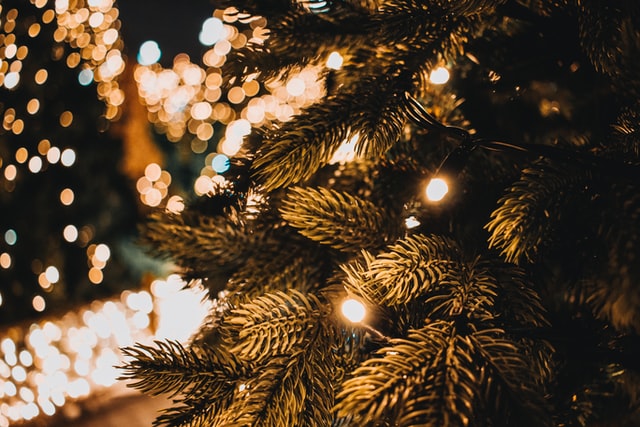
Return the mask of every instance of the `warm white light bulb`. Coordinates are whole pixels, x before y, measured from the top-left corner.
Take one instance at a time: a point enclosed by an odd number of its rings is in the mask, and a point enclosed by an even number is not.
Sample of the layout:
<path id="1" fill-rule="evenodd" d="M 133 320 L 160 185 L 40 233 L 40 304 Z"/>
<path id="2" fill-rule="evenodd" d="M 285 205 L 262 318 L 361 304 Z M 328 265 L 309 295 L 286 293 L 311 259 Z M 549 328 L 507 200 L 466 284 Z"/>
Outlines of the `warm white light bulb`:
<path id="1" fill-rule="evenodd" d="M 326 63 L 327 68 L 337 70 L 341 68 L 343 63 L 343 58 L 339 53 L 334 51 L 329 56 Z"/>
<path id="2" fill-rule="evenodd" d="M 344 301 L 341 308 L 343 315 L 350 321 L 354 323 L 358 323 L 362 321 L 366 314 L 366 310 L 364 305 L 360 301 L 351 298 Z"/>
<path id="3" fill-rule="evenodd" d="M 430 82 L 434 84 L 443 84 L 447 82 L 449 80 L 450 74 L 447 68 L 441 66 L 431 71 L 429 78 Z"/>
<path id="4" fill-rule="evenodd" d="M 427 184 L 426 193 L 428 200 L 435 202 L 442 200 L 448 192 L 448 186 L 445 180 L 441 178 L 432 178 L 428 185 Z"/>

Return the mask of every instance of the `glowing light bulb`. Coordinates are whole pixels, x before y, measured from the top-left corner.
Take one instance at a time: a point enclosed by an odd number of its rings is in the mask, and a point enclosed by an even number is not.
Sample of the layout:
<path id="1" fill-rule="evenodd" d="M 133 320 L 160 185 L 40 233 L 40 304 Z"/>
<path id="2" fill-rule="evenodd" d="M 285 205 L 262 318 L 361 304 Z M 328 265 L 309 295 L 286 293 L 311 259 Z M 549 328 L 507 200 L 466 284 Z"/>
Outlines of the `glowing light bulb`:
<path id="1" fill-rule="evenodd" d="M 442 200 L 448 192 L 448 186 L 445 180 L 441 178 L 432 178 L 428 185 L 426 189 L 426 193 L 428 200 L 435 202 Z"/>
<path id="2" fill-rule="evenodd" d="M 447 68 L 441 66 L 431 71 L 429 78 L 430 82 L 434 84 L 443 84 L 447 82 L 449 80 L 450 74 Z"/>
<path id="3" fill-rule="evenodd" d="M 343 63 L 343 58 L 339 53 L 334 51 L 329 56 L 326 63 L 327 68 L 337 70 L 341 68 Z"/>
<path id="4" fill-rule="evenodd" d="M 366 310 L 364 305 L 359 301 L 353 298 L 349 298 L 342 303 L 341 309 L 344 316 L 350 321 L 354 323 L 358 323 L 362 321 L 366 314 Z"/>

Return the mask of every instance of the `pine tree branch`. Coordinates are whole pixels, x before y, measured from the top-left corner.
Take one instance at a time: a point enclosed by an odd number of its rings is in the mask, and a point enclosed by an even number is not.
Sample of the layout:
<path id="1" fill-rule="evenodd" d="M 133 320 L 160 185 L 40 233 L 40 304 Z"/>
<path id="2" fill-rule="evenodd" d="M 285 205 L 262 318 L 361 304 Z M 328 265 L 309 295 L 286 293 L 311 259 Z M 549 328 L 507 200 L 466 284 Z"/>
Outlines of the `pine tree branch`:
<path id="1" fill-rule="evenodd" d="M 495 309 L 495 303 L 498 296 L 499 288 L 497 281 L 487 270 L 478 266 L 476 262 L 466 263 L 460 268 L 445 271 L 426 297 L 424 315 L 429 318 L 443 319 L 461 317 L 467 321 L 478 322 L 487 321 L 492 322 L 498 314 Z"/>
<path id="2" fill-rule="evenodd" d="M 356 251 L 362 248 L 367 249 L 373 249 L 381 246 L 393 239 L 399 232 L 388 226 L 390 219 L 384 211 L 368 201 L 350 194 L 320 187 L 316 189 L 299 187 L 288 188 L 288 192 L 279 210 L 285 220 L 307 238 L 346 251 Z"/>
<path id="3" fill-rule="evenodd" d="M 129 386 L 152 395 L 168 394 L 170 397 L 182 394 L 189 396 L 196 394 L 210 396 L 228 391 L 229 383 L 242 374 L 243 369 L 234 356 L 220 348 L 186 348 L 176 341 L 155 341 L 155 347 L 139 344 L 134 347 L 129 347 L 122 349 L 124 355 L 134 359 L 119 368 L 125 371 L 119 380 L 136 379 Z"/>
<path id="4" fill-rule="evenodd" d="M 374 305 L 387 306 L 401 305 L 406 304 L 427 293 L 445 275 L 447 270 L 456 266 L 460 263 L 460 250 L 453 241 L 435 236 L 412 235 L 388 247 L 388 252 L 383 252 L 374 258 L 365 255 L 365 265 L 355 261 L 342 268 L 347 276 L 344 284 L 348 291 L 363 298 Z"/>
<path id="5" fill-rule="evenodd" d="M 352 377 L 343 383 L 343 387 L 337 396 L 336 410 L 339 416 L 355 415 L 359 425 L 371 426 L 386 422 L 392 425 L 415 426 L 437 426 L 441 425 L 466 426 L 473 418 L 474 399 L 477 391 L 470 350 L 466 341 L 458 339 L 453 324 L 446 322 L 435 322 L 419 330 L 411 331 L 406 339 L 393 339 L 390 346 L 379 350 L 376 357 L 367 360 L 353 372 Z"/>
<path id="6" fill-rule="evenodd" d="M 309 107 L 301 114 L 279 128 L 267 133 L 266 138 L 253 164 L 254 176 L 263 186 L 266 191 L 307 180 L 321 167 L 327 164 L 337 149 L 351 135 L 360 134 L 356 149 L 358 153 L 373 158 L 383 155 L 398 139 L 404 123 L 403 106 L 401 95 L 409 82 L 383 77 L 363 80 L 353 92 L 341 94 L 327 99 L 321 104 Z M 282 168 L 283 163 L 290 167 Z"/>
<path id="7" fill-rule="evenodd" d="M 294 245 L 289 245 L 278 250 L 279 256 L 274 259 L 270 251 L 262 256 L 255 256 L 251 258 L 232 275 L 226 285 L 226 291 L 231 295 L 240 294 L 250 298 L 256 297 L 263 294 L 276 291 L 284 291 L 288 289 L 294 289 L 304 292 L 312 291 L 320 287 L 326 274 L 325 261 L 317 251 L 313 251 L 306 247 Z"/>
<path id="8" fill-rule="evenodd" d="M 541 298 L 533 284 L 527 276 L 525 270 L 512 264 L 507 264 L 500 262 L 491 260 L 486 262 L 485 266 L 496 279 L 500 288 L 499 293 L 499 297 L 496 302 L 496 312 L 511 323 L 519 325 L 526 325 L 530 327 L 540 328 L 549 326 L 549 321 L 545 318 L 546 310 L 542 302 Z"/>
<path id="9" fill-rule="evenodd" d="M 235 348 L 240 355 L 249 359 L 255 367 L 235 396 L 232 404 L 215 419 L 224 426 L 249 426 L 258 425 L 275 427 L 289 425 L 329 425 L 332 418 L 333 392 L 337 375 L 333 374 L 337 360 L 331 344 L 334 338 L 330 325 L 315 318 L 317 311 L 311 309 L 318 301 L 292 291 L 290 297 L 282 293 L 268 295 L 260 301 L 256 302 L 257 306 L 244 305 L 235 312 L 237 317 L 229 319 L 230 323 L 239 328 L 238 343 Z M 259 348 L 263 341 L 255 335 L 264 332 L 272 339 L 267 348 L 263 350 L 269 353 L 262 355 L 250 350 Z M 269 334 L 272 329 L 281 329 L 281 337 Z M 301 318 L 305 317 L 314 324 L 296 321 L 295 316 Z M 262 310 L 262 316 L 250 314 L 248 310 Z M 259 322 L 264 327 L 254 328 Z M 269 326 L 267 322 L 273 322 L 275 326 Z M 248 320 L 242 322 L 241 317 Z"/>
<path id="10" fill-rule="evenodd" d="M 225 325 L 231 328 L 233 344 L 232 352 L 245 361 L 253 363 L 262 363 L 266 359 L 276 354 L 285 354 L 306 343 L 310 338 L 309 334 L 315 333 L 322 314 L 322 303 L 312 294 L 304 294 L 291 288 L 286 292 L 278 291 L 255 298 L 234 308 L 225 319 Z"/>
<path id="11" fill-rule="evenodd" d="M 636 2 L 620 2 L 614 5 L 595 0 L 585 0 L 578 4 L 578 17 L 580 41 L 596 70 L 606 73 L 615 78 L 614 84 L 624 81 L 624 87 L 619 88 L 628 96 L 635 97 L 640 93 L 640 85 L 635 77 L 640 71 L 640 24 L 640 8 Z M 611 54 L 612 50 L 617 51 L 616 55 Z"/>
<path id="12" fill-rule="evenodd" d="M 607 147 L 608 151 L 615 153 L 619 156 L 630 157 L 635 159 L 635 163 L 640 163 L 640 102 L 637 102 L 623 109 L 616 122 L 613 126 L 614 131 L 612 138 L 614 143 Z"/>
<path id="13" fill-rule="evenodd" d="M 197 216 L 153 213 L 144 225 L 144 242 L 154 254 L 171 258 L 193 278 L 206 278 L 230 271 L 242 264 L 260 236 L 246 233 L 243 226 L 234 221 L 230 220 L 231 216 L 212 216 L 201 215 Z"/>
<path id="14" fill-rule="evenodd" d="M 486 367 L 489 371 L 485 379 L 486 393 L 499 410 L 504 398 L 510 401 L 507 411 L 515 412 L 522 411 L 527 415 L 518 417 L 532 426 L 542 426 L 551 424 L 548 414 L 549 407 L 544 399 L 544 389 L 540 386 L 543 382 L 538 373 L 531 365 L 526 352 L 519 347 L 518 343 L 507 338 L 505 332 L 499 329 L 475 330 L 469 337 L 474 348 L 482 358 Z M 503 398 L 496 397 L 496 393 L 503 396 Z"/>
<path id="15" fill-rule="evenodd" d="M 259 6 L 252 5 L 248 8 L 269 19 L 265 30 L 268 37 L 262 42 L 249 43 L 243 48 L 231 51 L 221 72 L 225 77 L 238 78 L 256 73 L 264 80 L 287 75 L 292 68 L 300 68 L 346 45 L 354 45 L 355 38 L 361 38 L 366 34 L 367 10 L 351 2 L 326 2 L 314 1 L 305 3 L 306 9 L 300 2 L 292 2 L 295 6 L 287 9 L 281 8 L 275 13 Z M 322 3 L 326 6 L 319 13 L 317 7 Z"/>
<path id="16" fill-rule="evenodd" d="M 232 392 L 216 395 L 216 400 L 213 400 L 209 397 L 183 398 L 174 400 L 174 406 L 162 410 L 160 415 L 153 422 L 153 427 L 225 427 L 225 425 L 216 421 L 216 414 L 223 410 L 230 404 L 232 397 Z"/>
<path id="17" fill-rule="evenodd" d="M 534 261 L 538 252 L 546 242 L 552 241 L 556 225 L 553 220 L 560 218 L 559 212 L 562 206 L 567 205 L 570 189 L 580 185 L 583 181 L 585 171 L 579 171 L 572 169 L 570 173 L 566 168 L 561 170 L 548 162 L 542 162 L 523 170 L 520 180 L 510 187 L 507 194 L 499 201 L 500 205 L 491 215 L 491 220 L 485 227 L 491 234 L 488 247 L 498 249 L 508 262 Z"/>

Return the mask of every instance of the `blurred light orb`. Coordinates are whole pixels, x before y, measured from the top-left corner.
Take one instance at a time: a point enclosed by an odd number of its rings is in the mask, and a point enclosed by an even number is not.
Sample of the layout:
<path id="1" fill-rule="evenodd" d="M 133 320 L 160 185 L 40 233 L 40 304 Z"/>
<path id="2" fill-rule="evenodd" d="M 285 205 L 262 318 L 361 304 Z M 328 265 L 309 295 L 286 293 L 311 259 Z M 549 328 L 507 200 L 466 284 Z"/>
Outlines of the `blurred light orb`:
<path id="1" fill-rule="evenodd" d="M 211 163 L 212 165 L 213 170 L 220 174 L 225 172 L 229 169 L 230 165 L 230 162 L 228 157 L 224 154 L 218 154 L 213 158 Z"/>
<path id="2" fill-rule="evenodd" d="M 92 70 L 87 68 L 80 71 L 78 75 L 78 79 L 79 83 L 83 86 L 87 86 L 91 84 L 93 82 L 94 76 L 93 72 Z"/>
<path id="3" fill-rule="evenodd" d="M 449 70 L 446 68 L 441 66 L 431 71 L 429 78 L 430 82 L 434 84 L 444 84 L 449 80 L 450 76 Z"/>
<path id="4" fill-rule="evenodd" d="M 143 43 L 140 47 L 137 58 L 139 64 L 145 66 L 151 65 L 157 62 L 160 58 L 162 53 L 157 42 L 150 40 Z"/>
<path id="5" fill-rule="evenodd" d="M 16 244 L 17 240 L 17 234 L 15 230 L 11 229 L 10 229 L 6 231 L 4 236 L 5 240 L 6 243 L 11 246 Z"/>
<path id="6" fill-rule="evenodd" d="M 65 166 L 69 167 L 73 165 L 75 163 L 76 159 L 76 155 L 74 150 L 70 148 L 66 148 L 68 149 L 63 150 L 60 157 L 61 163 Z"/>
<path id="7" fill-rule="evenodd" d="M 221 20 L 215 17 L 211 17 L 206 20 L 202 23 L 202 28 L 199 34 L 199 42 L 205 46 L 212 46 L 217 42 L 224 37 L 225 33 L 224 26 Z"/>
<path id="8" fill-rule="evenodd" d="M 358 323 L 362 321 L 366 314 L 366 309 L 364 305 L 359 301 L 355 299 L 349 298 L 342 303 L 341 309 L 343 316 L 353 323 Z"/>
<path id="9" fill-rule="evenodd" d="M 433 178 L 427 186 L 426 191 L 426 195 L 429 200 L 435 202 L 442 200 L 446 195 L 449 191 L 448 186 L 445 180 L 441 178 Z"/>
<path id="10" fill-rule="evenodd" d="M 290 96 L 299 96 L 303 94 L 306 88 L 305 82 L 302 78 L 298 77 L 293 77 L 286 85 L 286 90 Z"/>
<path id="11" fill-rule="evenodd" d="M 11 89 L 15 88 L 18 84 L 20 80 L 20 74 L 17 72 L 8 72 L 4 77 L 4 85 L 7 89 Z"/>
<path id="12" fill-rule="evenodd" d="M 54 266 L 49 266 L 45 271 L 45 275 L 48 281 L 52 283 L 56 283 L 58 282 L 60 278 L 60 274 L 58 269 Z"/>
<path id="13" fill-rule="evenodd" d="M 95 255 L 96 259 L 102 262 L 106 262 L 109 260 L 111 253 L 110 249 L 107 244 L 101 243 L 96 246 L 94 257 Z"/>
<path id="14" fill-rule="evenodd" d="M 36 295 L 32 300 L 32 305 L 35 311 L 41 312 L 44 311 L 46 307 L 46 303 L 44 299 L 41 295 Z"/>
<path id="15" fill-rule="evenodd" d="M 182 197 L 175 195 L 170 197 L 168 201 L 166 206 L 166 210 L 172 213 L 179 213 L 183 211 L 185 207 L 184 201 L 183 201 Z"/>
<path id="16" fill-rule="evenodd" d="M 68 242 L 74 242 L 77 240 L 78 236 L 78 230 L 75 226 L 70 224 L 70 225 L 65 226 L 63 233 L 64 239 Z"/>

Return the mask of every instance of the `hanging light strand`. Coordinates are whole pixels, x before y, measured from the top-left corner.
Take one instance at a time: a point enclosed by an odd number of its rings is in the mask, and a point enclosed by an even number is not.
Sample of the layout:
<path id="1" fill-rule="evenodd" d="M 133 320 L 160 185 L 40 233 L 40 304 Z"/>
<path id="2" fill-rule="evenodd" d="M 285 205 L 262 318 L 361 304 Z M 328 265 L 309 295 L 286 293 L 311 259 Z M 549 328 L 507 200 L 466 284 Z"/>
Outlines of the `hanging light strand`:
<path id="1" fill-rule="evenodd" d="M 409 93 L 405 93 L 405 111 L 409 119 L 422 128 L 438 132 L 446 139 L 458 144 L 456 148 L 447 155 L 436 171 L 427 187 L 427 196 L 432 201 L 438 201 L 444 198 L 449 189 L 450 184 L 448 180 L 455 179 L 464 168 L 472 152 L 478 147 L 494 151 L 506 151 L 530 153 L 556 160 L 567 162 L 580 162 L 589 166 L 604 169 L 611 174 L 634 180 L 640 179 L 640 165 L 628 162 L 616 161 L 584 152 L 566 150 L 555 146 L 523 143 L 516 144 L 495 140 L 475 137 L 468 131 L 462 128 L 453 126 L 447 126 L 441 123 L 434 117 L 415 99 Z"/>

